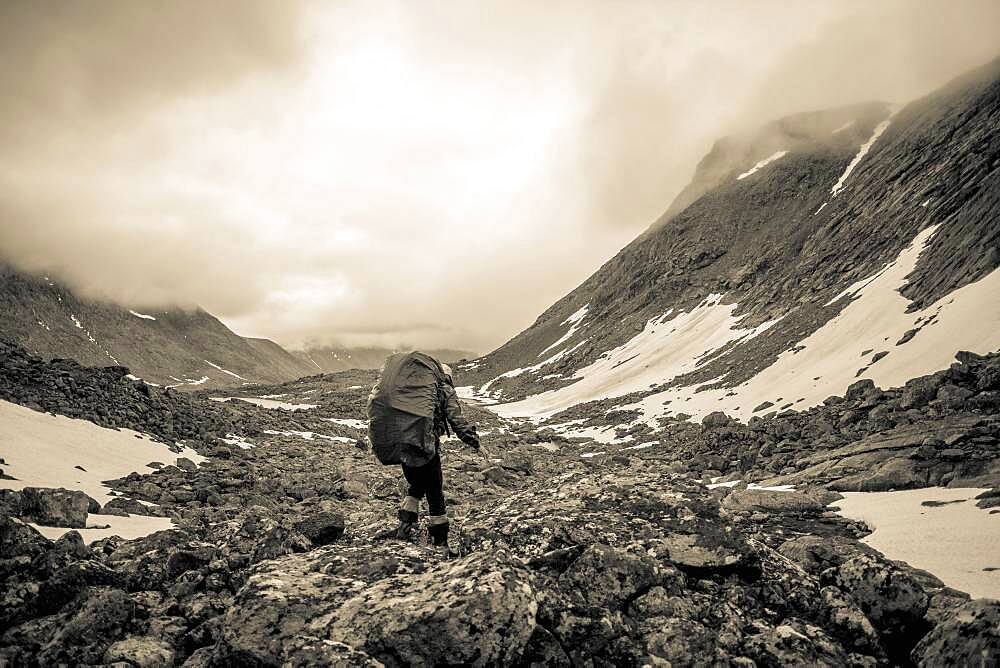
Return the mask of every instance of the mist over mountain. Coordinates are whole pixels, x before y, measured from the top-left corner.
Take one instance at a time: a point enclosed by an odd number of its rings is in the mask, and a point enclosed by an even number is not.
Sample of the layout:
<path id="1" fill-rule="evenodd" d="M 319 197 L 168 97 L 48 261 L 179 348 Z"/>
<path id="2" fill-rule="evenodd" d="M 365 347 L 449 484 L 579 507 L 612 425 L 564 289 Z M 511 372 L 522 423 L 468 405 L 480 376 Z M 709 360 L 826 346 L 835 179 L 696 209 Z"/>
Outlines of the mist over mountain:
<path id="1" fill-rule="evenodd" d="M 995 133 L 1000 112 L 1000 59 L 960 77 L 938 91 L 901 107 L 879 103 L 799 114 L 767 124 L 756 133 L 720 139 L 700 163 L 693 180 L 658 221 L 586 281 L 543 313 L 532 326 L 490 354 L 460 367 L 464 380 L 480 396 L 504 403 L 497 408 L 504 414 L 552 418 L 586 401 L 619 408 L 628 428 L 643 425 L 654 431 L 670 416 L 703 417 L 718 410 L 745 420 L 771 410 L 806 409 L 862 378 L 890 387 L 947 365 L 959 349 L 988 353 L 998 347 L 998 243 Z"/>

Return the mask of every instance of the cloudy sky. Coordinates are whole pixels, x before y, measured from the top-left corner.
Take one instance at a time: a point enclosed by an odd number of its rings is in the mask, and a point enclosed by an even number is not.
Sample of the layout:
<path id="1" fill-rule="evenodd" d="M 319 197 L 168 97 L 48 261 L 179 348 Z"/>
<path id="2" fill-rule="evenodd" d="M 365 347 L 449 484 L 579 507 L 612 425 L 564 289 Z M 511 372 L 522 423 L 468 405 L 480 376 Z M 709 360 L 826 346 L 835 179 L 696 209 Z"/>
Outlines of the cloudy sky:
<path id="1" fill-rule="evenodd" d="M 309 341 L 390 345 L 450 346 L 486 352 L 530 324 L 541 311 L 579 283 L 663 212 L 717 136 L 788 113 L 873 99 L 905 101 L 930 90 L 962 71 L 1000 55 L 1000 3 L 990 0 L 671 1 L 475 2 L 332 2 L 4 0 L 0 10 L 0 256 L 24 269 L 50 271 L 85 293 L 133 306 L 202 305 L 243 334 L 271 337 L 290 347 Z"/>

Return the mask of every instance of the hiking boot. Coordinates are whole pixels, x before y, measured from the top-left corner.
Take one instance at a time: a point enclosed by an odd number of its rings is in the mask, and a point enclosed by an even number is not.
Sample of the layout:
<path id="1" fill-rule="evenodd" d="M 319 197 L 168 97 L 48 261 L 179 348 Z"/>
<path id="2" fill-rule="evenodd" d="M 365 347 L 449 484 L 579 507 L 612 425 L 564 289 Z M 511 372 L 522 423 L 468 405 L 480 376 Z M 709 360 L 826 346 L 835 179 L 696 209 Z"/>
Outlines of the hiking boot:
<path id="1" fill-rule="evenodd" d="M 401 508 L 398 512 L 400 522 L 396 530 L 396 537 L 401 540 L 411 540 L 416 532 L 418 517 L 417 513 L 412 511 L 406 510 Z"/>
<path id="2" fill-rule="evenodd" d="M 417 524 L 408 522 L 400 522 L 396 530 L 396 539 L 407 541 L 412 541 L 417 529 Z"/>
<path id="3" fill-rule="evenodd" d="M 442 546 L 447 547 L 448 541 L 449 525 L 448 518 L 445 514 L 438 516 L 430 516 L 427 521 L 429 538 L 433 546 L 438 547 Z"/>
<path id="4" fill-rule="evenodd" d="M 451 550 L 450 546 L 446 543 L 440 545 L 436 545 L 432 548 L 436 551 L 441 558 L 446 560 L 454 558 L 459 554 Z"/>

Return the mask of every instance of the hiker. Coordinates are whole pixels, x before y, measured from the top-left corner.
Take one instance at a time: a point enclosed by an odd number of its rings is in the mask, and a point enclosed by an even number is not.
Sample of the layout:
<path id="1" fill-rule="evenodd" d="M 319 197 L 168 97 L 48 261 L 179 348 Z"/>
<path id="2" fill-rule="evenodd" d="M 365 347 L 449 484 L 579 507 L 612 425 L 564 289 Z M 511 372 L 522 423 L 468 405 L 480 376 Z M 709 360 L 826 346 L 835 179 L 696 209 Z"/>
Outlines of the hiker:
<path id="1" fill-rule="evenodd" d="M 408 489 L 398 512 L 399 520 L 396 534 L 399 539 L 411 539 L 417 525 L 420 500 L 426 498 L 428 506 L 428 531 L 432 544 L 449 556 L 448 539 L 449 523 L 446 511 L 440 453 L 440 438 L 451 431 L 468 446 L 478 450 L 480 446 L 476 428 L 465 419 L 455 390 L 452 369 L 421 352 L 391 354 L 383 367 L 380 379 L 373 388 L 368 402 L 369 434 L 375 454 L 383 464 L 400 464 Z"/>

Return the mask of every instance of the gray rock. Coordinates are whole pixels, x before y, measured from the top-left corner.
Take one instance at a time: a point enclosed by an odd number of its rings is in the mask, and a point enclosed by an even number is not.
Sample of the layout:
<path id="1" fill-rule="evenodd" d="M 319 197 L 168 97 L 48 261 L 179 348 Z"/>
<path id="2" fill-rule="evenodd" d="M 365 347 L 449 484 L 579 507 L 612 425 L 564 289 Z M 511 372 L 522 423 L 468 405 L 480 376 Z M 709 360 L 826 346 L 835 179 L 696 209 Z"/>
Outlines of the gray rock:
<path id="1" fill-rule="evenodd" d="M 296 523 L 294 527 L 316 546 L 325 545 L 332 542 L 342 536 L 345 530 L 345 521 L 342 514 L 324 511 L 303 518 Z"/>
<path id="2" fill-rule="evenodd" d="M 466 664 L 493 665 L 514 663 L 523 651 L 534 630 L 537 603 L 526 572 L 501 555 L 476 554 L 438 567 L 422 575 L 392 577 L 378 582 L 345 602 L 338 610 L 326 630 L 329 639 L 349 644 L 390 665 Z"/>
<path id="3" fill-rule="evenodd" d="M 162 640 L 154 637 L 142 636 L 140 637 L 132 637 L 113 643 L 105 653 L 103 659 L 106 663 L 125 662 L 137 668 L 166 668 L 174 665 L 174 650 Z"/>
<path id="4" fill-rule="evenodd" d="M 176 458 L 176 466 L 182 470 L 188 472 L 192 472 L 197 471 L 198 467 L 193 461 L 188 458 L 184 457 Z"/>
<path id="5" fill-rule="evenodd" d="M 914 663 L 920 666 L 989 666 L 1000 665 L 1000 602 L 988 599 L 978 599 L 967 602 L 954 610 L 922 639 L 913 650 L 911 656 Z"/>
<path id="6" fill-rule="evenodd" d="M 21 490 L 19 514 L 23 517 L 45 526 L 51 526 L 77 528 L 85 528 L 89 511 L 96 505 L 99 510 L 100 505 L 94 500 L 83 492 L 60 488 L 56 489 L 27 487 Z"/>
<path id="7" fill-rule="evenodd" d="M 734 512 L 749 512 L 805 514 L 815 514 L 823 511 L 824 505 L 804 493 L 797 491 L 790 491 L 786 492 L 757 489 L 734 490 L 723 499 L 721 505 L 724 509 Z"/>

